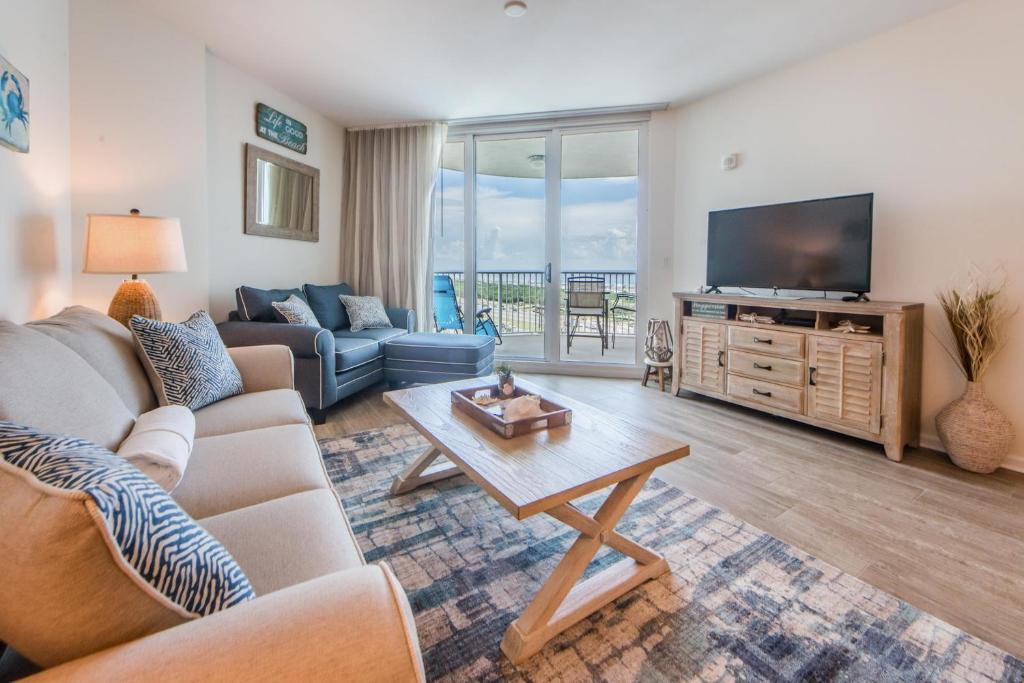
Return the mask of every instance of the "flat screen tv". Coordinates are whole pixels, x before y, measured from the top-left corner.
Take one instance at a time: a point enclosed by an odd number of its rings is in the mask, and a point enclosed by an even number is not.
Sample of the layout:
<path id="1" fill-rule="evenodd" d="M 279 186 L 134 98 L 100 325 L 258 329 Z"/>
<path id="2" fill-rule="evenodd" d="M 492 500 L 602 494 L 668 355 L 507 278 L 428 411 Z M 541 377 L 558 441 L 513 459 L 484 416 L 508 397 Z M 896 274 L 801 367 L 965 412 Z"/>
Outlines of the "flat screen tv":
<path id="1" fill-rule="evenodd" d="M 709 212 L 707 285 L 712 286 L 855 292 L 862 293 L 870 291 L 873 193 L 857 195 Z"/>

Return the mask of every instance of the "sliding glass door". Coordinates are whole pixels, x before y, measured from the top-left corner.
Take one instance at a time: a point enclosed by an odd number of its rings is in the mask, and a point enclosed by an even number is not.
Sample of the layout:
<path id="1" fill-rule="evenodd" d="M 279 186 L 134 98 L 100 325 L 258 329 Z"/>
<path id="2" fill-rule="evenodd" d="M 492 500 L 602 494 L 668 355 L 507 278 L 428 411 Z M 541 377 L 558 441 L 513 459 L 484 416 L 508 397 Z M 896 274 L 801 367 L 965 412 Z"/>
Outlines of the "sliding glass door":
<path id="1" fill-rule="evenodd" d="M 486 309 L 503 336 L 497 351 L 502 356 L 539 360 L 546 358 L 545 313 L 548 256 L 547 249 L 546 192 L 546 136 L 478 137 L 475 141 L 475 234 L 476 300 L 478 309 Z"/>
<path id="2" fill-rule="evenodd" d="M 639 189 L 639 130 L 634 129 L 604 132 L 562 133 L 561 138 L 560 208 L 560 266 L 562 285 L 561 340 L 558 356 L 565 361 L 634 363 L 636 358 L 637 264 Z"/>
<path id="3" fill-rule="evenodd" d="M 642 235 L 643 195 L 641 177 L 644 125 L 571 127 L 502 134 L 469 133 L 447 142 L 435 199 L 434 224 L 434 272 L 451 278 L 462 315 L 462 333 L 482 333 L 478 320 L 492 321 L 501 338 L 496 352 L 501 358 L 564 364 L 637 364 L 637 320 L 643 299 L 637 271 Z"/>

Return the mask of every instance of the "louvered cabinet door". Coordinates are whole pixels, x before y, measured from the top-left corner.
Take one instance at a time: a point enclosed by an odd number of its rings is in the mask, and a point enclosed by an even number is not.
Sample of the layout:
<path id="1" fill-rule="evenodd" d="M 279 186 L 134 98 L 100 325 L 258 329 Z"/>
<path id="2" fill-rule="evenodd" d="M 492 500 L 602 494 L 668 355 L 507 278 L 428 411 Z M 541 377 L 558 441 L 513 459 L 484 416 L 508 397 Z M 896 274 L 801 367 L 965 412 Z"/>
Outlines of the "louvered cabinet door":
<path id="1" fill-rule="evenodd" d="M 721 393 L 725 392 L 725 374 L 726 327 L 721 324 L 686 320 L 684 324 L 683 337 L 684 354 L 683 363 L 683 382 L 688 385 Z"/>
<path id="2" fill-rule="evenodd" d="M 882 387 L 882 344 L 877 342 L 848 341 L 840 338 L 812 336 L 810 340 L 810 363 L 807 412 L 809 416 L 878 434 L 881 426 L 880 414 Z"/>

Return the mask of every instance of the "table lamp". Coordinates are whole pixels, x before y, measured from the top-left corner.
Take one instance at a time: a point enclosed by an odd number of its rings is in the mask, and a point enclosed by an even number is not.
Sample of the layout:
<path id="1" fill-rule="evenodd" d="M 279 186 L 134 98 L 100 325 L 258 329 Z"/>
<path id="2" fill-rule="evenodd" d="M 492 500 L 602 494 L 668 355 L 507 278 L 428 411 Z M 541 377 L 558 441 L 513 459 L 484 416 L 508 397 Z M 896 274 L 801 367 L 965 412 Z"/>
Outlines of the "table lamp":
<path id="1" fill-rule="evenodd" d="M 138 278 L 139 273 L 187 272 L 186 256 L 179 219 L 142 216 L 138 209 L 132 209 L 129 215 L 88 215 L 85 258 L 83 273 L 112 273 L 131 274 L 131 279 L 123 281 L 110 303 L 107 314 L 126 326 L 134 314 L 157 320 L 161 320 L 161 310 L 152 289 L 146 281 Z"/>

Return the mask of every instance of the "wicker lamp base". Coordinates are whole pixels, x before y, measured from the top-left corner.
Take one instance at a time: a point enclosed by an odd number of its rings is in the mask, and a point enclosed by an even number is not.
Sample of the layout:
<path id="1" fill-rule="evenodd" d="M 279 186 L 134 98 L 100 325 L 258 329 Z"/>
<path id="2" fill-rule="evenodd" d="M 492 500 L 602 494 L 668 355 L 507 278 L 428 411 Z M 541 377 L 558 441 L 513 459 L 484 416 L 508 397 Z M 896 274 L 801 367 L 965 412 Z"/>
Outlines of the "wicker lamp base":
<path id="1" fill-rule="evenodd" d="M 161 320 L 161 310 L 152 289 L 146 281 L 141 279 L 124 280 L 111 301 L 107 314 L 126 327 L 132 315 L 138 315 L 155 320 Z"/>

